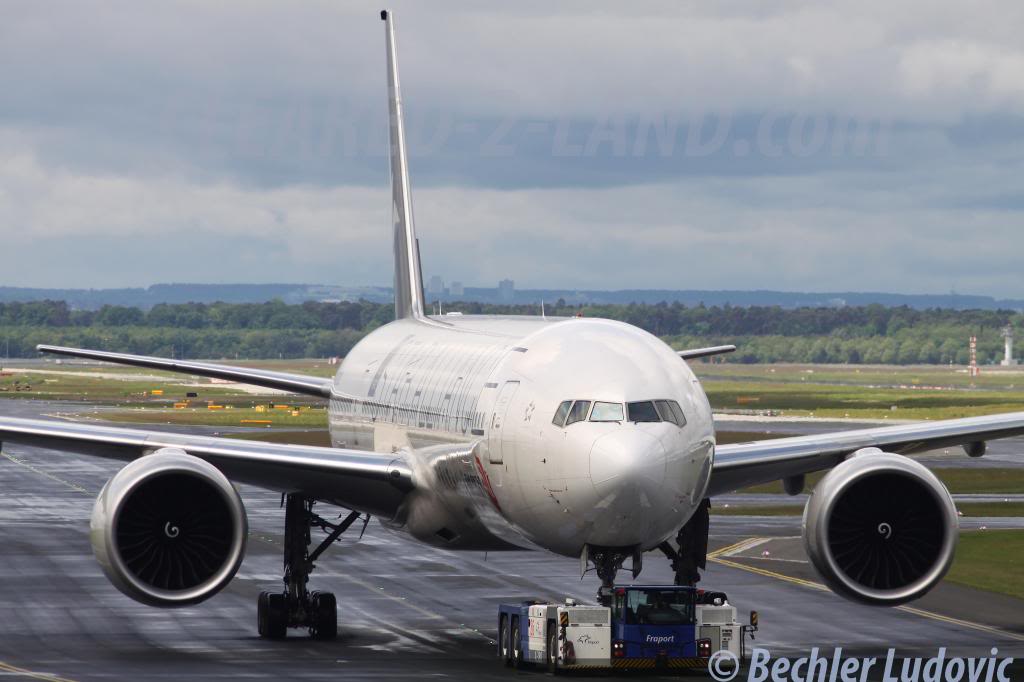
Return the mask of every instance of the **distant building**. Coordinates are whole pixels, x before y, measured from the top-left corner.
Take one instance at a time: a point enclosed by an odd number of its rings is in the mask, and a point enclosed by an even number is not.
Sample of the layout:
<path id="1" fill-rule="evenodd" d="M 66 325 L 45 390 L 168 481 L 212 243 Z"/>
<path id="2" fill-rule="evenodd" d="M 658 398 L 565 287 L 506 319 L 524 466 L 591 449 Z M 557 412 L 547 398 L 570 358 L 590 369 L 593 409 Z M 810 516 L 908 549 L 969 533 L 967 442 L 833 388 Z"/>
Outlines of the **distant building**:
<path id="1" fill-rule="evenodd" d="M 499 281 L 498 290 L 499 298 L 503 301 L 510 302 L 514 300 L 515 292 L 515 284 L 513 280 L 509 279 Z"/>
<path id="2" fill-rule="evenodd" d="M 436 275 L 431 277 L 428 284 L 427 291 L 430 295 L 439 296 L 444 293 L 444 280 L 439 276 Z"/>
<path id="3" fill-rule="evenodd" d="M 460 297 L 464 296 L 464 289 L 463 284 L 459 281 L 452 281 L 449 286 L 449 292 L 450 296 L 455 297 Z"/>

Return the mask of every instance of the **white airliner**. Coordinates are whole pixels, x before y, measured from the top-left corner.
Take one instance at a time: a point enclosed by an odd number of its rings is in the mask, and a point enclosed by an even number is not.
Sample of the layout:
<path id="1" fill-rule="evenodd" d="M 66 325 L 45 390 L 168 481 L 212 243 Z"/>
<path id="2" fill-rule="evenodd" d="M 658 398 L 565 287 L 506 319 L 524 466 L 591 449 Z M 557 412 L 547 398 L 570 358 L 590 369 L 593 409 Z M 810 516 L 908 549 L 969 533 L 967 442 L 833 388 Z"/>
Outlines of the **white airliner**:
<path id="1" fill-rule="evenodd" d="M 383 524 L 431 545 L 460 550 L 542 549 L 581 559 L 609 586 L 627 558 L 636 577 L 645 551 L 662 550 L 672 562 L 681 585 L 696 581 L 707 551 L 708 497 L 757 483 L 782 480 L 791 495 L 803 490 L 805 473 L 832 469 L 812 493 L 804 514 L 805 543 L 812 563 L 831 587 L 845 596 L 872 604 L 896 605 L 922 595 L 941 579 L 952 561 L 958 532 L 957 512 L 948 491 L 930 471 L 903 455 L 960 444 L 972 457 L 984 454 L 985 441 L 1024 433 L 1024 413 L 904 425 L 733 445 L 717 445 L 709 400 L 685 360 L 734 349 L 726 346 L 677 352 L 653 335 L 622 322 L 598 319 L 485 316 L 430 316 L 425 314 L 419 253 L 414 229 L 392 15 L 382 11 L 386 29 L 393 199 L 396 320 L 367 335 L 347 356 L 333 380 L 213 364 L 48 346 L 40 351 L 245 382 L 315 396 L 328 400 L 332 448 L 284 445 L 0 416 L 0 440 L 130 461 L 101 491 L 90 523 L 96 557 L 113 583 L 129 597 L 157 606 L 191 605 L 212 596 L 231 580 L 243 558 L 247 534 L 246 512 L 232 480 L 285 494 L 285 588 L 258 598 L 258 630 L 265 637 L 283 637 L 290 626 L 308 628 L 314 637 L 333 638 L 337 627 L 335 599 L 330 593 L 308 591 L 308 577 L 319 554 L 355 522 L 375 515 Z M 319 501 L 353 510 L 342 523 L 329 523 L 312 511 Z M 328 530 L 328 539 L 311 551 L 310 527 Z"/>

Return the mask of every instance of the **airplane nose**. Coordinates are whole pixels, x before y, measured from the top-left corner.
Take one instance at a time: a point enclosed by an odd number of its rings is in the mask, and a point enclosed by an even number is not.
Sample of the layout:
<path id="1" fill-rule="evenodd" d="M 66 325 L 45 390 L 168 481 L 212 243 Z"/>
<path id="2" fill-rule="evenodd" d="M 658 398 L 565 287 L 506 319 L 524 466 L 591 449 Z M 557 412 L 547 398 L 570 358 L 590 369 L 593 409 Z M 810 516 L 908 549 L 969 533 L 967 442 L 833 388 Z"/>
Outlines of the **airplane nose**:
<path id="1" fill-rule="evenodd" d="M 593 484 L 598 493 L 602 497 L 628 487 L 641 492 L 640 505 L 650 505 L 651 501 L 643 499 L 656 492 L 663 486 L 666 472 L 666 452 L 660 441 L 656 437 L 627 427 L 621 431 L 600 437 L 593 444 L 590 456 L 590 473 Z"/>

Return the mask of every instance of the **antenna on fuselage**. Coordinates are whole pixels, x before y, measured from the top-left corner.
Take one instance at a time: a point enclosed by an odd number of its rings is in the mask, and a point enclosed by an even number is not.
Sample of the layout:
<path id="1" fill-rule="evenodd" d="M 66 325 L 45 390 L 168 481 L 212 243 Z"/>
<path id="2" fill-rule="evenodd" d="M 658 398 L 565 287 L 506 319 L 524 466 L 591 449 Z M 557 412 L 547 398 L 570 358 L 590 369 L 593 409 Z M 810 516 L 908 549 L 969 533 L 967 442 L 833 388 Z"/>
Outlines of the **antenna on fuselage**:
<path id="1" fill-rule="evenodd" d="M 395 269 L 394 287 L 396 319 L 407 318 L 425 318 L 424 296 L 420 262 L 418 241 L 415 233 L 410 185 L 408 172 L 403 110 L 399 82 L 393 15 L 387 10 L 381 10 L 380 15 L 386 26 L 387 68 L 388 74 L 390 158 Z"/>

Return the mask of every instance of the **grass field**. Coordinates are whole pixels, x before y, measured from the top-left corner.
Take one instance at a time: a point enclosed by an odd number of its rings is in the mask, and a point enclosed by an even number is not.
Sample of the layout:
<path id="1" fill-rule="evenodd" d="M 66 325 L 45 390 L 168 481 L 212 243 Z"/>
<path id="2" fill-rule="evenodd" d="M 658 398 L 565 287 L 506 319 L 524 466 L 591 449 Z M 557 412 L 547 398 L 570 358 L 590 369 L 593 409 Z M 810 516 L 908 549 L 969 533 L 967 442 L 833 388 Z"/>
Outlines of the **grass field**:
<path id="1" fill-rule="evenodd" d="M 801 505 L 753 505 L 733 504 L 728 507 L 721 505 L 713 505 L 710 512 L 715 515 L 740 516 L 801 516 L 805 508 Z M 958 510 L 966 517 L 1024 517 L 1024 503 L 1016 502 L 983 502 L 967 502 L 957 504 Z"/>
<path id="2" fill-rule="evenodd" d="M 1011 530 L 962 531 L 955 560 L 946 580 L 951 582 L 1005 594 L 1024 599 L 1024 531 Z"/>
<path id="3" fill-rule="evenodd" d="M 783 415 L 834 418 L 904 419 L 942 419 L 1024 410 L 1024 371 L 986 369 L 980 377 L 972 379 L 961 368 L 818 365 L 754 365 L 694 363 L 694 369 L 701 378 L 713 407 L 720 412 L 770 412 Z M 0 397 L 36 398 L 107 404 L 143 405 L 152 402 L 151 390 L 163 390 L 164 403 L 183 398 L 188 391 L 199 393 L 202 398 L 222 399 L 229 404 L 244 405 L 253 398 L 241 390 L 201 378 L 144 369 L 109 365 L 45 362 L 15 364 L 0 377 Z M 228 361 L 239 365 L 328 377 L 338 370 L 324 360 L 304 360 Z M 26 371 L 42 369 L 51 375 Z"/>
<path id="4" fill-rule="evenodd" d="M 915 366 L 852 365 L 773 364 L 704 363 L 691 363 L 691 367 L 702 380 L 724 380 L 758 382 L 806 382 L 826 384 L 855 385 L 870 387 L 930 386 L 950 388 L 970 388 L 1004 390 L 1024 389 L 1024 368 L 983 367 L 980 376 L 971 378 L 964 366 L 919 365 Z"/>
<path id="5" fill-rule="evenodd" d="M 812 416 L 826 418 L 899 419 L 945 419 L 1019 411 L 1024 411 L 1024 390 L 915 389 L 883 388 L 822 384 L 806 382 L 761 382 L 708 380 L 703 383 L 711 405 L 717 411 L 768 411 L 785 416 Z"/>
<path id="6" fill-rule="evenodd" d="M 12 376 L 0 376 L 0 398 L 12 398 L 58 400 L 99 404 L 154 404 L 185 398 L 187 392 L 198 392 L 205 398 L 226 398 L 242 395 L 239 391 L 225 388 L 216 384 L 206 383 L 200 386 L 185 386 L 180 378 L 157 381 L 146 379 L 113 379 L 94 376 L 94 372 L 69 375 L 45 375 L 33 373 L 19 373 L 15 370 Z M 160 397 L 151 395 L 154 389 L 163 391 L 164 395 Z"/>
<path id="7" fill-rule="evenodd" d="M 952 468 L 937 468 L 932 470 L 952 493 L 1024 493 L 1024 468 L 1010 468 L 980 467 L 976 468 L 954 467 Z M 783 493 L 782 482 L 774 482 L 742 489 L 739 493 Z M 818 472 L 808 476 L 806 489 L 809 493 L 826 472 Z"/>
<path id="8" fill-rule="evenodd" d="M 202 406 L 195 408 L 175 409 L 151 408 L 106 412 L 102 412 L 102 418 L 108 421 L 131 423 L 158 423 L 224 426 L 277 427 L 302 428 L 327 428 L 327 413 L 326 408 L 300 407 L 297 416 L 292 414 L 293 410 L 283 410 L 269 409 L 260 412 L 251 407 L 236 407 L 213 410 Z"/>
<path id="9" fill-rule="evenodd" d="M 300 403 L 311 403 L 313 398 L 254 394 L 228 384 L 218 383 L 202 377 L 123 366 L 67 363 L 62 364 L 33 362 L 6 366 L 0 374 L 0 398 L 43 399 L 134 407 L 145 406 L 167 406 L 187 398 L 187 392 L 197 393 L 201 400 L 215 400 L 219 403 L 251 406 L 255 400 L 261 402 L 277 399 Z M 330 377 L 338 368 L 320 360 L 241 362 L 237 363 L 244 366 Z M 161 391 L 163 395 L 153 395 L 154 390 Z"/>
<path id="10" fill-rule="evenodd" d="M 712 406 L 719 412 L 769 412 L 790 416 L 812 416 L 826 418 L 897 419 L 944 419 L 1024 410 L 1024 370 L 986 368 L 980 377 L 972 378 L 961 368 L 926 366 L 899 367 L 831 365 L 753 365 L 696 363 L 693 368 L 702 381 Z"/>

